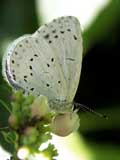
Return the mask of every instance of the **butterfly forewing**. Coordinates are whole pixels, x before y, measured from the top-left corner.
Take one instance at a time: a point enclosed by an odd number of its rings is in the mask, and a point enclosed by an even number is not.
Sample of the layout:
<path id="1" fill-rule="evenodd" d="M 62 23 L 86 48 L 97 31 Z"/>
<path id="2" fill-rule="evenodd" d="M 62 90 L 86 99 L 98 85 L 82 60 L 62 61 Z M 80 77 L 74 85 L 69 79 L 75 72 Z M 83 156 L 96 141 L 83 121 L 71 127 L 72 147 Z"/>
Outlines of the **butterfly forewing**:
<path id="1" fill-rule="evenodd" d="M 42 94 L 46 96 L 50 99 L 56 99 L 62 101 L 66 100 L 67 101 L 72 102 L 76 92 L 78 86 L 81 68 L 82 54 L 82 41 L 81 34 L 80 25 L 78 21 L 75 17 L 69 17 L 62 17 L 55 20 L 48 24 L 41 27 L 32 35 L 25 36 L 21 38 L 14 42 L 6 57 L 4 61 L 3 68 L 4 66 L 4 71 L 8 80 L 11 85 L 17 88 L 19 87 L 24 89 L 26 93 L 33 93 L 34 95 L 38 95 Z"/>

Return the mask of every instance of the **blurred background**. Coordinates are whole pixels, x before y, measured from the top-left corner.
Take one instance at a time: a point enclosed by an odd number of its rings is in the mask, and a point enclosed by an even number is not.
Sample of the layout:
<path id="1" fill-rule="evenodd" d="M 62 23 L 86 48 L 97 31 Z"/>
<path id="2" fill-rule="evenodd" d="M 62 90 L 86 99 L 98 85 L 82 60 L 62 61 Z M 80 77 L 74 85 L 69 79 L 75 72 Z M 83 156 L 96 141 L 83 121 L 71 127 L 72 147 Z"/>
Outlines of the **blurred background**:
<path id="1" fill-rule="evenodd" d="M 108 116 L 108 120 L 96 116 L 92 114 L 80 111 L 79 116 L 80 114 L 81 125 L 78 132 L 65 138 L 61 138 L 56 136 L 53 137 L 53 142 L 58 149 L 59 154 L 58 160 L 66 160 L 67 157 L 70 160 L 120 160 L 120 75 L 119 77 L 120 62 L 120 0 L 81 0 L 33 0 L 1 0 L 0 3 L 0 70 L 0 99 L 9 102 L 10 91 L 3 79 L 1 72 L 2 57 L 8 44 L 14 39 L 25 34 L 32 33 L 40 26 L 44 23 L 48 22 L 51 20 L 60 16 L 69 15 L 78 17 L 80 21 L 83 35 L 84 51 L 84 56 L 81 77 L 77 93 L 75 97 L 75 101 L 85 105 L 95 110 Z M 8 114 L 4 108 L 0 104 L 0 126 L 6 126 Z M 9 151 L 12 148 L 4 143 L 2 135 L 0 135 L 0 143 L 3 148 Z M 0 160 L 7 160 L 8 154 L 1 149 L 0 152 Z M 35 159 L 40 159 L 39 157 Z"/>

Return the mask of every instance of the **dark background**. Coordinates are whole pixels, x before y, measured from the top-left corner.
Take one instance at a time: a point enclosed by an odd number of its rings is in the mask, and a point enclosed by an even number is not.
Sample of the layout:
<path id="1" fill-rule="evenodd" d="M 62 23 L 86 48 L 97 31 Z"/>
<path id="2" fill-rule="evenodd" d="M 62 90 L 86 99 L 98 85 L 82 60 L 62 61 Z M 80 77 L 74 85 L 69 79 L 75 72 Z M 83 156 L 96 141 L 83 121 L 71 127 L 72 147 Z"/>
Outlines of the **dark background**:
<path id="1" fill-rule="evenodd" d="M 85 105 L 95 110 L 108 116 L 108 120 L 96 116 L 92 114 L 80 111 L 81 127 L 80 125 L 79 131 L 82 135 L 87 143 L 94 152 L 95 156 L 95 160 L 120 160 L 120 75 L 119 77 L 120 71 L 120 0 L 112 0 L 99 14 L 89 27 L 83 33 L 84 50 L 84 54 L 82 70 L 80 82 L 76 96 L 75 101 Z M 6 103 L 9 102 L 10 96 L 11 91 L 3 79 L 1 72 L 2 54 L 3 56 L 5 47 L 4 42 L 9 43 L 9 41 L 27 33 L 32 33 L 39 27 L 38 22 L 38 18 L 36 13 L 35 2 L 34 0 L 1 0 L 0 5 L 0 99 L 4 100 Z M 0 111 L 0 122 L 2 121 L 3 126 L 7 124 L 8 113 L 1 106 Z M 6 148 L 1 136 L 0 141 L 2 146 Z M 41 18 L 44 19 L 44 18 L 41 14 Z"/>

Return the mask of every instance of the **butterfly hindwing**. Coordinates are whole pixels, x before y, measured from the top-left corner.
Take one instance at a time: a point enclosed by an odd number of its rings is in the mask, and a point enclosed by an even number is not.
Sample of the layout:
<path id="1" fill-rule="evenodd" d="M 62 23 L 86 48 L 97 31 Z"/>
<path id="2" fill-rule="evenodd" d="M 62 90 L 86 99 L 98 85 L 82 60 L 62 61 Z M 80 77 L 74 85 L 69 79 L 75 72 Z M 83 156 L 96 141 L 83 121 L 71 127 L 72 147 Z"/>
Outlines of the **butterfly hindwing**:
<path id="1" fill-rule="evenodd" d="M 4 61 L 5 70 L 6 76 L 8 80 L 11 85 L 17 88 L 23 88 L 26 93 L 33 93 L 34 95 L 38 95 L 42 94 L 46 96 L 50 99 L 57 99 L 61 101 L 66 100 L 72 102 L 74 97 L 78 86 L 81 68 L 82 54 L 82 42 L 80 26 L 79 21 L 74 17 L 69 16 L 67 17 L 62 17 L 52 21 L 52 22 L 39 28 L 33 35 L 28 35 L 18 39 L 14 42 L 7 55 Z"/>
<path id="2" fill-rule="evenodd" d="M 53 53 L 51 49 L 44 39 L 41 36 L 40 42 L 39 44 L 37 37 L 28 36 L 26 37 L 20 38 L 20 39 L 17 44 L 15 41 L 10 51 L 6 61 L 8 67 L 7 72 L 7 78 L 9 73 L 9 79 L 8 79 L 11 84 L 12 85 L 17 88 L 18 86 L 26 91 L 26 93 L 32 92 L 34 95 L 38 95 L 42 94 L 46 96 L 51 99 L 55 99 L 58 95 L 62 100 L 65 96 L 66 84 L 60 69 L 59 68 L 59 64 Z M 60 81 L 61 83 L 58 82 Z"/>

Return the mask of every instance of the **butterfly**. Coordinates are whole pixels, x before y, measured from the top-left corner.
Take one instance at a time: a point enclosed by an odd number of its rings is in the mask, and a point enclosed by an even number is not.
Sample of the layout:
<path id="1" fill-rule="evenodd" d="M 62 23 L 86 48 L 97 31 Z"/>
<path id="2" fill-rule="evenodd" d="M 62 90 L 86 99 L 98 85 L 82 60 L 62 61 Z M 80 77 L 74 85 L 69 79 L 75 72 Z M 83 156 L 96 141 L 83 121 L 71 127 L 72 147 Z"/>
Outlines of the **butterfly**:
<path id="1" fill-rule="evenodd" d="M 70 16 L 66 16 L 64 17 L 60 17 L 56 19 L 49 23 L 42 26 L 34 33 L 30 35 L 26 35 L 21 37 L 14 41 L 8 49 L 6 54 L 4 55 L 3 66 L 3 73 L 5 78 L 13 88 L 19 89 L 23 89 L 26 95 L 31 94 L 35 96 L 43 95 L 46 96 L 51 103 L 51 107 L 61 112 L 65 112 L 66 108 L 70 108 L 73 106 L 73 102 L 78 86 L 81 72 L 83 47 L 82 42 L 82 35 L 79 21 L 76 17 Z"/>

